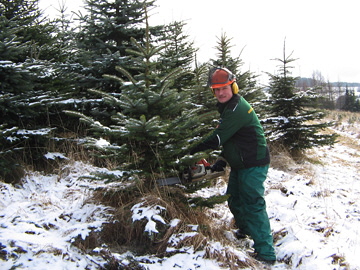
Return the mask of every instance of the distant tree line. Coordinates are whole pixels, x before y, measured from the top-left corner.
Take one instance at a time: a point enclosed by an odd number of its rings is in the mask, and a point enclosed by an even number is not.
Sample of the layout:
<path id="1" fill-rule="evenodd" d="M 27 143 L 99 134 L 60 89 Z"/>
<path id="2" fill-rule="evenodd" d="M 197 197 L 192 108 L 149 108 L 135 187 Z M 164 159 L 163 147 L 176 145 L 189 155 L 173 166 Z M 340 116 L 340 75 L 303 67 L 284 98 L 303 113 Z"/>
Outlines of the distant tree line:
<path id="1" fill-rule="evenodd" d="M 298 91 L 295 78 L 291 76 L 289 64 L 294 60 L 285 54 L 277 60 L 280 64 L 278 74 L 270 74 L 270 84 L 268 88 L 259 87 L 255 73 L 243 69 L 243 63 L 240 57 L 232 57 L 232 40 L 223 33 L 214 40 L 218 53 L 206 63 L 197 63 L 196 56 L 198 49 L 184 32 L 185 23 L 176 21 L 166 25 L 151 26 L 151 13 L 155 8 L 155 0 L 121 0 L 111 1 L 87 0 L 85 4 L 86 13 L 77 15 L 73 21 L 66 16 L 66 6 L 59 7 L 59 18 L 50 19 L 43 15 L 38 6 L 38 0 L 0 0 L 0 154 L 1 180 L 13 182 L 20 178 L 27 166 L 41 170 L 47 168 L 51 162 L 45 158 L 48 151 L 68 151 L 71 145 L 83 145 L 92 155 L 96 164 L 103 165 L 110 160 L 115 167 L 128 172 L 124 177 L 130 180 L 139 177 L 146 180 L 175 174 L 195 160 L 205 156 L 211 157 L 217 153 L 201 153 L 191 158 L 187 155 L 189 147 L 215 127 L 217 115 L 214 97 L 206 85 L 209 66 L 226 66 L 236 74 L 241 94 L 252 104 L 262 120 L 270 143 L 281 143 L 295 152 L 320 145 L 333 144 L 336 138 L 331 135 L 320 135 L 318 131 L 330 125 L 322 123 L 310 124 L 309 120 L 321 120 L 324 114 L 313 105 L 323 99 L 325 95 L 319 95 L 316 87 L 310 86 Z M 110 180 L 111 176 L 100 176 Z M 351 98 L 344 103 L 351 103 Z M 106 144 L 98 143 L 105 140 Z"/>
<path id="2" fill-rule="evenodd" d="M 296 83 L 296 87 L 301 91 L 305 89 L 313 88 L 315 92 L 319 95 L 318 104 L 321 108 L 334 110 L 335 109 L 354 112 L 360 112 L 360 93 L 356 93 L 360 91 L 360 83 L 334 82 L 326 82 L 320 71 L 313 72 L 312 78 L 298 78 Z"/>

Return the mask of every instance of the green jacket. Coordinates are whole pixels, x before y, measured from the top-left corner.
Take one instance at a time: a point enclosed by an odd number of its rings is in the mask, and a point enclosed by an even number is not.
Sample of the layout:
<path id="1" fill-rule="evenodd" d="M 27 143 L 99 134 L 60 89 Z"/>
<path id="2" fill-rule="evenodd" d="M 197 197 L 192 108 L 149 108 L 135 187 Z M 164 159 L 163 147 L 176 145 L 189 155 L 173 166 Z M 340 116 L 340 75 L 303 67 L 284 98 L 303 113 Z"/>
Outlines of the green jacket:
<path id="1" fill-rule="evenodd" d="M 221 117 L 219 125 L 210 136 L 193 148 L 189 153 L 192 154 L 209 149 L 217 149 L 222 146 L 223 148 L 221 154 L 233 169 L 240 169 L 266 165 L 270 163 L 270 157 L 263 129 L 257 116 L 254 110 L 246 100 L 238 95 L 234 95 L 226 104 L 218 103 L 217 106 Z"/>

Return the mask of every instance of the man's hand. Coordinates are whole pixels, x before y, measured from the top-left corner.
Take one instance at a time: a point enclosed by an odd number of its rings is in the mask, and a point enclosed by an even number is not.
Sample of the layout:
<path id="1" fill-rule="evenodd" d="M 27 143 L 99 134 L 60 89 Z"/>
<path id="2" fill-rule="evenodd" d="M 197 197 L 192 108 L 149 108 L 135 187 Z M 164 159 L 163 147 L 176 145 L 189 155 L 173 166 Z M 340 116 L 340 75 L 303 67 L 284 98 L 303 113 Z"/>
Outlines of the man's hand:
<path id="1" fill-rule="evenodd" d="M 226 162 L 223 160 L 218 160 L 211 166 L 211 170 L 212 172 L 216 171 L 217 172 L 224 171 L 224 170 L 226 166 Z"/>

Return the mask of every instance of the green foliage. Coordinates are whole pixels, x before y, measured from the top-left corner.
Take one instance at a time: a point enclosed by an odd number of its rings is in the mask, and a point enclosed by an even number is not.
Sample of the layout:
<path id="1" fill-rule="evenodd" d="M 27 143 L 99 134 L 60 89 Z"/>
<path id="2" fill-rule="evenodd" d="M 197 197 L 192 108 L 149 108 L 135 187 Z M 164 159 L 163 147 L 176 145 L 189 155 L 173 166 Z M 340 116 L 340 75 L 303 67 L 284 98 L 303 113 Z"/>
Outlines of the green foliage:
<path id="1" fill-rule="evenodd" d="M 81 120 L 88 123 L 94 130 L 109 138 L 111 145 L 105 149 L 116 158 L 122 169 L 129 170 L 139 170 L 145 178 L 150 178 L 154 175 L 173 175 L 178 173 L 182 165 L 178 163 L 179 158 L 187 153 L 189 142 L 201 128 L 197 114 L 198 109 L 191 104 L 189 92 L 180 90 L 174 84 L 175 80 L 189 72 L 180 67 L 170 70 L 165 74 L 159 73 L 157 68 L 160 64 L 156 57 L 163 50 L 163 46 L 157 47 L 153 46 L 150 41 L 150 32 L 148 31 L 146 37 L 146 41 L 144 45 L 134 39 L 130 39 L 136 49 L 126 50 L 133 56 L 132 60 L 133 64 L 129 69 L 137 67 L 138 73 L 134 76 L 128 70 L 117 65 L 116 69 L 122 76 L 107 75 L 106 77 L 117 80 L 121 84 L 119 96 L 97 90 L 92 90 L 93 93 L 101 94 L 106 103 L 116 109 L 117 113 L 112 116 L 113 124 L 108 126 L 101 124 L 90 117 L 79 114 Z"/>
<path id="2" fill-rule="evenodd" d="M 190 205 L 193 205 L 197 207 L 204 207 L 213 208 L 216 204 L 220 204 L 223 203 L 228 200 L 229 196 L 230 195 L 215 195 L 208 198 L 196 197 L 190 199 L 189 202 Z"/>
<path id="3" fill-rule="evenodd" d="M 318 96 L 311 90 L 295 93 L 296 78 L 292 77 L 289 64 L 296 60 L 285 54 L 285 44 L 284 46 L 284 54 L 282 59 L 275 59 L 281 62 L 278 74 L 275 75 L 269 74 L 270 80 L 269 92 L 272 98 L 264 102 L 267 106 L 268 117 L 263 122 L 266 134 L 269 140 L 273 142 L 279 142 L 284 145 L 293 153 L 316 146 L 327 145 L 331 145 L 335 143 L 336 137 L 334 134 L 328 135 L 319 134 L 319 131 L 328 127 L 333 123 L 321 123 L 320 120 L 325 116 L 323 112 L 319 110 L 305 107 L 308 103 L 313 105 Z"/>
<path id="4" fill-rule="evenodd" d="M 0 124 L 4 129 L 4 134 L 0 138 L 0 162 L 3 166 L 3 175 L 6 181 L 13 176 L 6 171 L 15 171 L 14 166 L 18 168 L 23 163 L 30 164 L 36 168 L 43 162 L 43 156 L 49 144 L 50 137 L 47 132 L 42 132 L 47 128 L 53 131 L 52 127 L 62 125 L 63 123 L 59 111 L 61 111 L 61 102 L 69 96 L 74 83 L 63 69 L 61 61 L 65 61 L 68 54 L 67 46 L 59 42 L 55 24 L 43 18 L 38 6 L 38 0 L 19 1 L 0 1 Z M 68 96 L 63 96 L 65 92 Z M 8 134 L 11 129 L 12 133 Z"/>
<path id="5" fill-rule="evenodd" d="M 96 88 L 109 93 L 116 92 L 120 86 L 117 81 L 104 78 L 102 74 L 108 74 L 122 76 L 115 69 L 116 66 L 120 66 L 125 67 L 129 66 L 131 61 L 128 56 L 127 49 L 135 49 L 131 40 L 133 38 L 142 44 L 145 38 L 145 32 L 144 23 L 145 17 L 144 8 L 151 8 L 155 1 L 125 0 L 108 1 L 94 0 L 87 0 L 85 8 L 88 12 L 84 15 L 80 17 L 81 28 L 77 35 L 77 39 L 79 50 L 77 57 L 77 61 L 84 67 L 80 72 L 87 77 L 84 87 L 89 88 Z M 154 27 L 152 30 L 154 35 L 160 35 L 160 30 Z M 133 76 L 137 73 L 136 68 L 130 71 Z M 107 112 L 108 116 L 112 113 Z"/>
<path id="6" fill-rule="evenodd" d="M 166 74 L 168 70 L 172 70 L 178 67 L 181 67 L 186 70 L 191 70 L 191 65 L 193 64 L 196 51 L 198 51 L 194 47 L 194 42 L 189 42 L 188 40 L 189 36 L 184 34 L 184 29 L 185 23 L 176 21 L 165 26 L 162 32 L 161 38 L 164 48 L 160 53 L 160 57 L 159 61 L 161 64 L 157 67 L 160 69 Z M 175 79 L 174 83 L 179 91 L 188 90 L 193 88 L 194 73 L 189 72 L 180 77 Z"/>

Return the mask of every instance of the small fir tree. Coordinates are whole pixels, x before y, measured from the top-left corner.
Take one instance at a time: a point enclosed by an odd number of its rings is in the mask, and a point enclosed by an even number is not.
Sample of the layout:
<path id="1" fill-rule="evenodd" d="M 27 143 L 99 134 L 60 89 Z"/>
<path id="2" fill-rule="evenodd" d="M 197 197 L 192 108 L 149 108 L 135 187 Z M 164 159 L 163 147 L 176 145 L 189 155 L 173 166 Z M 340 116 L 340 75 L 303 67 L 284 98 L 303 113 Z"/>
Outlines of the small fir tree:
<path id="1" fill-rule="evenodd" d="M 274 75 L 268 73 L 270 79 L 269 92 L 271 96 L 266 102 L 269 106 L 267 110 L 269 117 L 263 122 L 267 136 L 270 141 L 280 143 L 287 147 L 294 155 L 300 151 L 317 146 L 328 145 L 333 145 L 336 139 L 336 135 L 319 134 L 319 132 L 327 127 L 331 126 L 331 123 L 315 123 L 312 119 L 318 122 L 324 117 L 324 113 L 319 110 L 306 106 L 309 104 L 313 104 L 317 97 L 313 91 L 309 90 L 296 93 L 296 82 L 297 78 L 291 76 L 290 68 L 289 64 L 296 60 L 290 56 L 286 57 L 284 43 L 283 58 L 276 60 L 281 62 L 278 74 Z"/>

